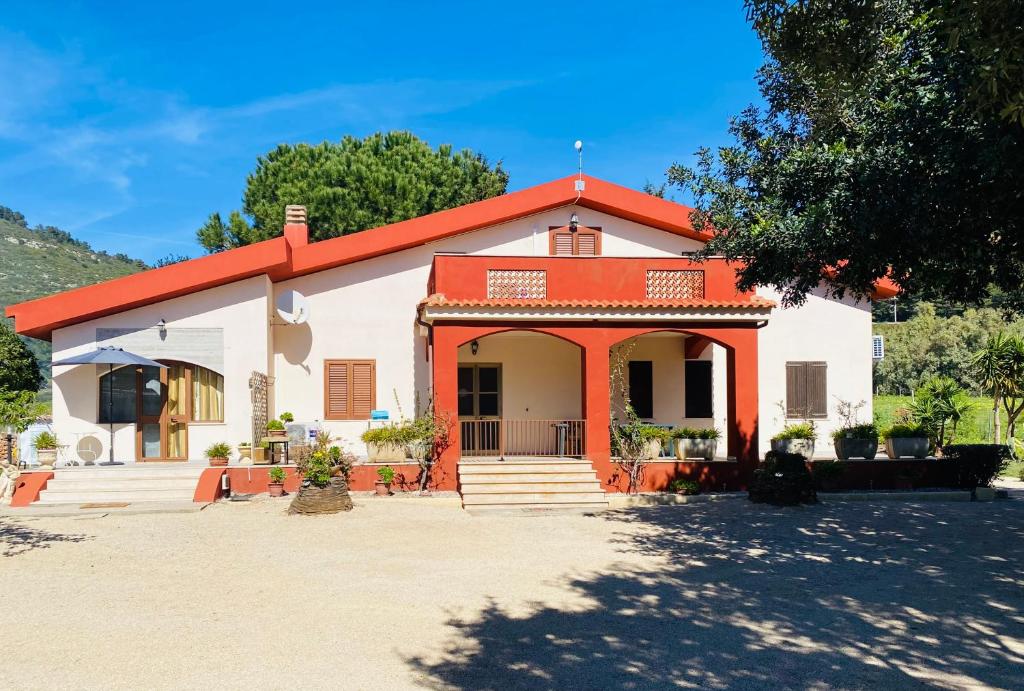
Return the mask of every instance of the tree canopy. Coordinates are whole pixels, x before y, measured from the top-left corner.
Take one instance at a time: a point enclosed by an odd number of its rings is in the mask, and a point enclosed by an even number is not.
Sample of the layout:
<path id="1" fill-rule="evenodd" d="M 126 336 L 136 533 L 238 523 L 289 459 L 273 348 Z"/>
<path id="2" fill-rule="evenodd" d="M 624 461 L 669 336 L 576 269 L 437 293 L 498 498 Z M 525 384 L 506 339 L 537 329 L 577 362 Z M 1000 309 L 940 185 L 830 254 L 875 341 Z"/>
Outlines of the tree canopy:
<path id="1" fill-rule="evenodd" d="M 201 245 L 212 252 L 270 239 L 282 233 L 286 204 L 306 205 L 311 242 L 344 235 L 504 194 L 509 178 L 499 162 L 492 167 L 484 156 L 467 149 L 455 153 L 449 144 L 434 149 L 407 131 L 371 134 L 364 139 L 347 136 L 337 143 L 282 145 L 258 159 L 256 169 L 248 176 L 242 210 L 231 212 L 226 221 L 216 212 L 196 234 Z"/>
<path id="2" fill-rule="evenodd" d="M 14 332 L 5 319 L 0 319 L 0 391 L 14 392 L 21 391 L 37 392 L 42 382 L 42 376 L 35 357 L 25 344 Z"/>
<path id="3" fill-rule="evenodd" d="M 765 107 L 751 106 L 730 123 L 735 142 L 716 151 L 699 150 L 695 167 L 672 166 L 668 180 L 694 193 L 694 224 L 715 234 L 704 252 L 743 261 L 739 286 L 772 285 L 782 291 L 786 304 L 798 304 L 824 280 L 834 294 L 867 295 L 876 279 L 889 275 L 909 294 L 962 303 L 978 303 L 1000 288 L 1018 309 L 1024 300 L 1024 4 L 1019 0 L 834 0 L 818 2 L 746 0 L 749 19 L 760 37 L 767 60 L 758 74 Z"/>

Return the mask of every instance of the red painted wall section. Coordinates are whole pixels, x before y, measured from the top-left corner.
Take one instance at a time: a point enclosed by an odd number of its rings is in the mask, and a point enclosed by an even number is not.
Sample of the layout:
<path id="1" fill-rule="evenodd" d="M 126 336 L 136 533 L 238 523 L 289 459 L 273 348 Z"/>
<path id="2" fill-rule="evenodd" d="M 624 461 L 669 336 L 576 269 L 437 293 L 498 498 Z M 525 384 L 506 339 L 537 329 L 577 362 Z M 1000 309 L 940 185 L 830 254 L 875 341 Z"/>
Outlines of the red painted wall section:
<path id="1" fill-rule="evenodd" d="M 699 270 L 705 273 L 704 298 L 710 300 L 746 300 L 754 295 L 754 291 L 738 292 L 735 287 L 735 265 L 720 259 L 712 259 L 700 264 L 684 258 L 562 257 L 502 257 L 467 255 L 439 255 L 434 258 L 433 275 L 433 292 L 443 294 L 450 300 L 467 299 L 487 299 L 487 272 L 491 269 L 518 270 L 543 270 L 547 272 L 547 300 L 646 300 L 646 278 L 648 270 Z"/>
<path id="2" fill-rule="evenodd" d="M 222 497 L 221 486 L 221 477 L 227 472 L 232 493 L 245 494 L 267 494 L 269 481 L 269 469 L 274 466 L 246 466 L 213 467 L 205 469 L 200 478 L 194 496 L 194 502 L 209 503 Z M 415 464 L 391 464 L 397 473 L 392 488 L 397 491 L 413 491 L 418 489 L 419 466 Z M 350 478 L 350 490 L 355 491 L 373 491 L 379 465 L 355 465 Z M 286 492 L 296 492 L 299 488 L 301 481 L 294 466 L 285 466 L 286 477 L 284 487 Z M 446 489 L 455 489 L 453 485 Z"/>
<path id="3" fill-rule="evenodd" d="M 46 487 L 48 481 L 54 477 L 54 472 L 38 471 L 26 471 L 21 474 L 16 481 L 15 488 L 11 503 L 11 507 L 25 507 L 38 500 L 40 494 Z"/>

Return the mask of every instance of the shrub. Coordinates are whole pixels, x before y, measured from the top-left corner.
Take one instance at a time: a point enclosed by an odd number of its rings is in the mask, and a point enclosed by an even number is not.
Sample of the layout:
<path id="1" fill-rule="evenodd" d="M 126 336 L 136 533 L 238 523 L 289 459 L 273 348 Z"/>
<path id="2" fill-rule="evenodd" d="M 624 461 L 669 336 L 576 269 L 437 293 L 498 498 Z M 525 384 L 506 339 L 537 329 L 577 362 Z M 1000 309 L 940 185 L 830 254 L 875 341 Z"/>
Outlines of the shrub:
<path id="1" fill-rule="evenodd" d="M 947 462 L 956 463 L 956 472 L 959 486 L 971 489 L 978 487 L 988 487 L 1011 458 L 1008 446 L 999 444 L 965 444 L 963 445 L 949 445 L 943 449 Z"/>
<path id="2" fill-rule="evenodd" d="M 665 441 L 669 438 L 672 432 L 668 429 L 654 425 L 643 424 L 639 426 L 637 431 L 640 438 L 644 441 Z"/>
<path id="3" fill-rule="evenodd" d="M 814 441 L 816 438 L 816 431 L 813 422 L 805 422 L 787 425 L 778 433 L 772 437 L 772 441 L 791 440 L 796 439 Z"/>
<path id="4" fill-rule="evenodd" d="M 841 461 L 821 461 L 813 463 L 811 473 L 816 488 L 820 490 L 825 486 L 830 486 L 837 482 L 843 475 L 845 471 L 845 467 Z"/>
<path id="5" fill-rule="evenodd" d="M 364 443 L 390 447 L 402 447 L 414 440 L 415 432 L 411 425 L 405 424 L 391 424 L 383 426 L 372 428 L 365 431 L 360 437 Z"/>
<path id="6" fill-rule="evenodd" d="M 676 478 L 671 481 L 668 486 L 669 491 L 680 493 L 687 495 L 696 495 L 700 493 L 700 486 L 698 482 L 691 480 L 680 478 Z"/>
<path id="7" fill-rule="evenodd" d="M 872 439 L 877 440 L 879 436 L 878 427 L 873 423 L 867 423 L 865 424 L 856 424 L 839 428 L 832 433 L 833 440 L 844 439 Z"/>
<path id="8" fill-rule="evenodd" d="M 749 487 L 749 499 L 755 503 L 766 503 L 778 506 L 791 506 L 817 502 L 813 479 L 802 455 L 769 452 L 754 473 Z"/>
<path id="9" fill-rule="evenodd" d="M 270 420 L 265 427 L 269 431 L 281 431 L 285 430 L 285 424 L 280 420 Z"/>
<path id="10" fill-rule="evenodd" d="M 671 437 L 677 439 L 706 440 L 712 440 L 720 438 L 720 432 L 715 428 L 704 428 L 700 429 L 684 428 L 676 428 L 671 431 Z"/>
<path id="11" fill-rule="evenodd" d="M 286 477 L 286 473 L 284 469 L 280 467 L 274 466 L 269 471 L 269 479 L 271 483 L 279 484 L 284 482 Z"/>
<path id="12" fill-rule="evenodd" d="M 330 483 L 332 472 L 330 461 L 328 454 L 322 450 L 315 450 L 310 454 L 309 459 L 305 462 L 304 475 L 306 481 L 313 485 L 321 488 L 325 487 Z"/>
<path id="13" fill-rule="evenodd" d="M 231 446 L 225 442 L 213 443 L 206 449 L 205 454 L 208 459 L 213 458 L 226 458 L 230 456 L 231 450 Z"/>
<path id="14" fill-rule="evenodd" d="M 32 444 L 36 450 L 50 450 L 58 448 L 58 441 L 56 436 L 52 433 L 48 431 L 43 431 L 34 437 Z"/>
<path id="15" fill-rule="evenodd" d="M 883 440 L 887 440 L 893 438 L 928 438 L 928 431 L 923 425 L 912 423 L 897 423 L 883 431 L 882 436 Z"/>
<path id="16" fill-rule="evenodd" d="M 395 475 L 395 470 L 390 466 L 385 466 L 378 468 L 377 473 L 379 481 L 389 485 L 393 482 Z"/>
<path id="17" fill-rule="evenodd" d="M 284 412 L 280 414 L 279 419 L 282 423 L 290 423 L 294 421 L 294 417 L 292 413 L 288 412 Z"/>

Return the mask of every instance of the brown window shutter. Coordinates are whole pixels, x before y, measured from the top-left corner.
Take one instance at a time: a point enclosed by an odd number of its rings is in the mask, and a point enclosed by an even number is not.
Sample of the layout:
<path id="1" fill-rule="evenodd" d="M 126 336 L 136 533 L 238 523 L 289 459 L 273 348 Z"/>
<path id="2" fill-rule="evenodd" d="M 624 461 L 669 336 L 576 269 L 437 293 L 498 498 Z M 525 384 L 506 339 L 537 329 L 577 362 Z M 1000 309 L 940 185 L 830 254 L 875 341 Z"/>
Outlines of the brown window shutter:
<path id="1" fill-rule="evenodd" d="M 806 417 L 807 408 L 807 370 L 806 363 L 800 362 L 787 362 L 786 367 L 786 416 L 790 418 Z"/>
<path id="2" fill-rule="evenodd" d="M 553 241 L 553 255 L 573 255 L 573 235 L 565 231 L 565 233 L 555 233 Z"/>
<path id="3" fill-rule="evenodd" d="M 583 256 L 597 256 L 597 236 L 593 233 L 589 233 L 579 232 L 577 236 L 578 255 Z"/>
<path id="4" fill-rule="evenodd" d="M 375 404 L 375 366 L 373 362 L 355 362 L 352 366 L 352 416 L 356 419 L 368 419 Z"/>
<path id="5" fill-rule="evenodd" d="M 330 361 L 325 364 L 325 419 L 345 419 L 350 417 L 349 392 L 350 372 L 350 363 L 341 361 Z"/>
<path id="6" fill-rule="evenodd" d="M 824 418 L 828 417 L 827 384 L 827 364 L 823 362 L 810 362 L 806 364 L 807 378 L 807 417 Z"/>

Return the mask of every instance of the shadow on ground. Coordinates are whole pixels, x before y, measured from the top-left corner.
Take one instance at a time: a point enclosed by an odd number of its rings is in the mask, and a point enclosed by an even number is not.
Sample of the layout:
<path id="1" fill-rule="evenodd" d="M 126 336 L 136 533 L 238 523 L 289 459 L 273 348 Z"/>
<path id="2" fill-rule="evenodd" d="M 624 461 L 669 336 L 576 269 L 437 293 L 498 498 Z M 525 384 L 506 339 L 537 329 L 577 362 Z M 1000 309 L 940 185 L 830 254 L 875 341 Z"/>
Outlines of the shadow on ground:
<path id="1" fill-rule="evenodd" d="M 538 605 L 529 617 L 513 617 L 491 606 L 477 620 L 448 622 L 456 631 L 439 661 L 414 658 L 408 663 L 426 685 L 438 688 L 505 689 L 509 688 L 582 689 L 676 687 L 727 688 L 962 688 L 966 686 L 1020 688 L 1024 667 L 1024 503 L 974 504 L 837 504 L 778 510 L 738 502 L 654 508 L 608 513 L 594 519 L 623 524 L 617 536 L 621 549 L 655 556 L 664 566 L 640 573 L 612 570 L 566 583 L 593 601 L 585 611 L 564 611 Z"/>
<path id="2" fill-rule="evenodd" d="M 8 518 L 0 517 L 0 556 L 7 557 L 14 557 L 36 549 L 44 549 L 58 543 L 81 542 L 89 538 L 85 536 L 52 532 Z"/>

